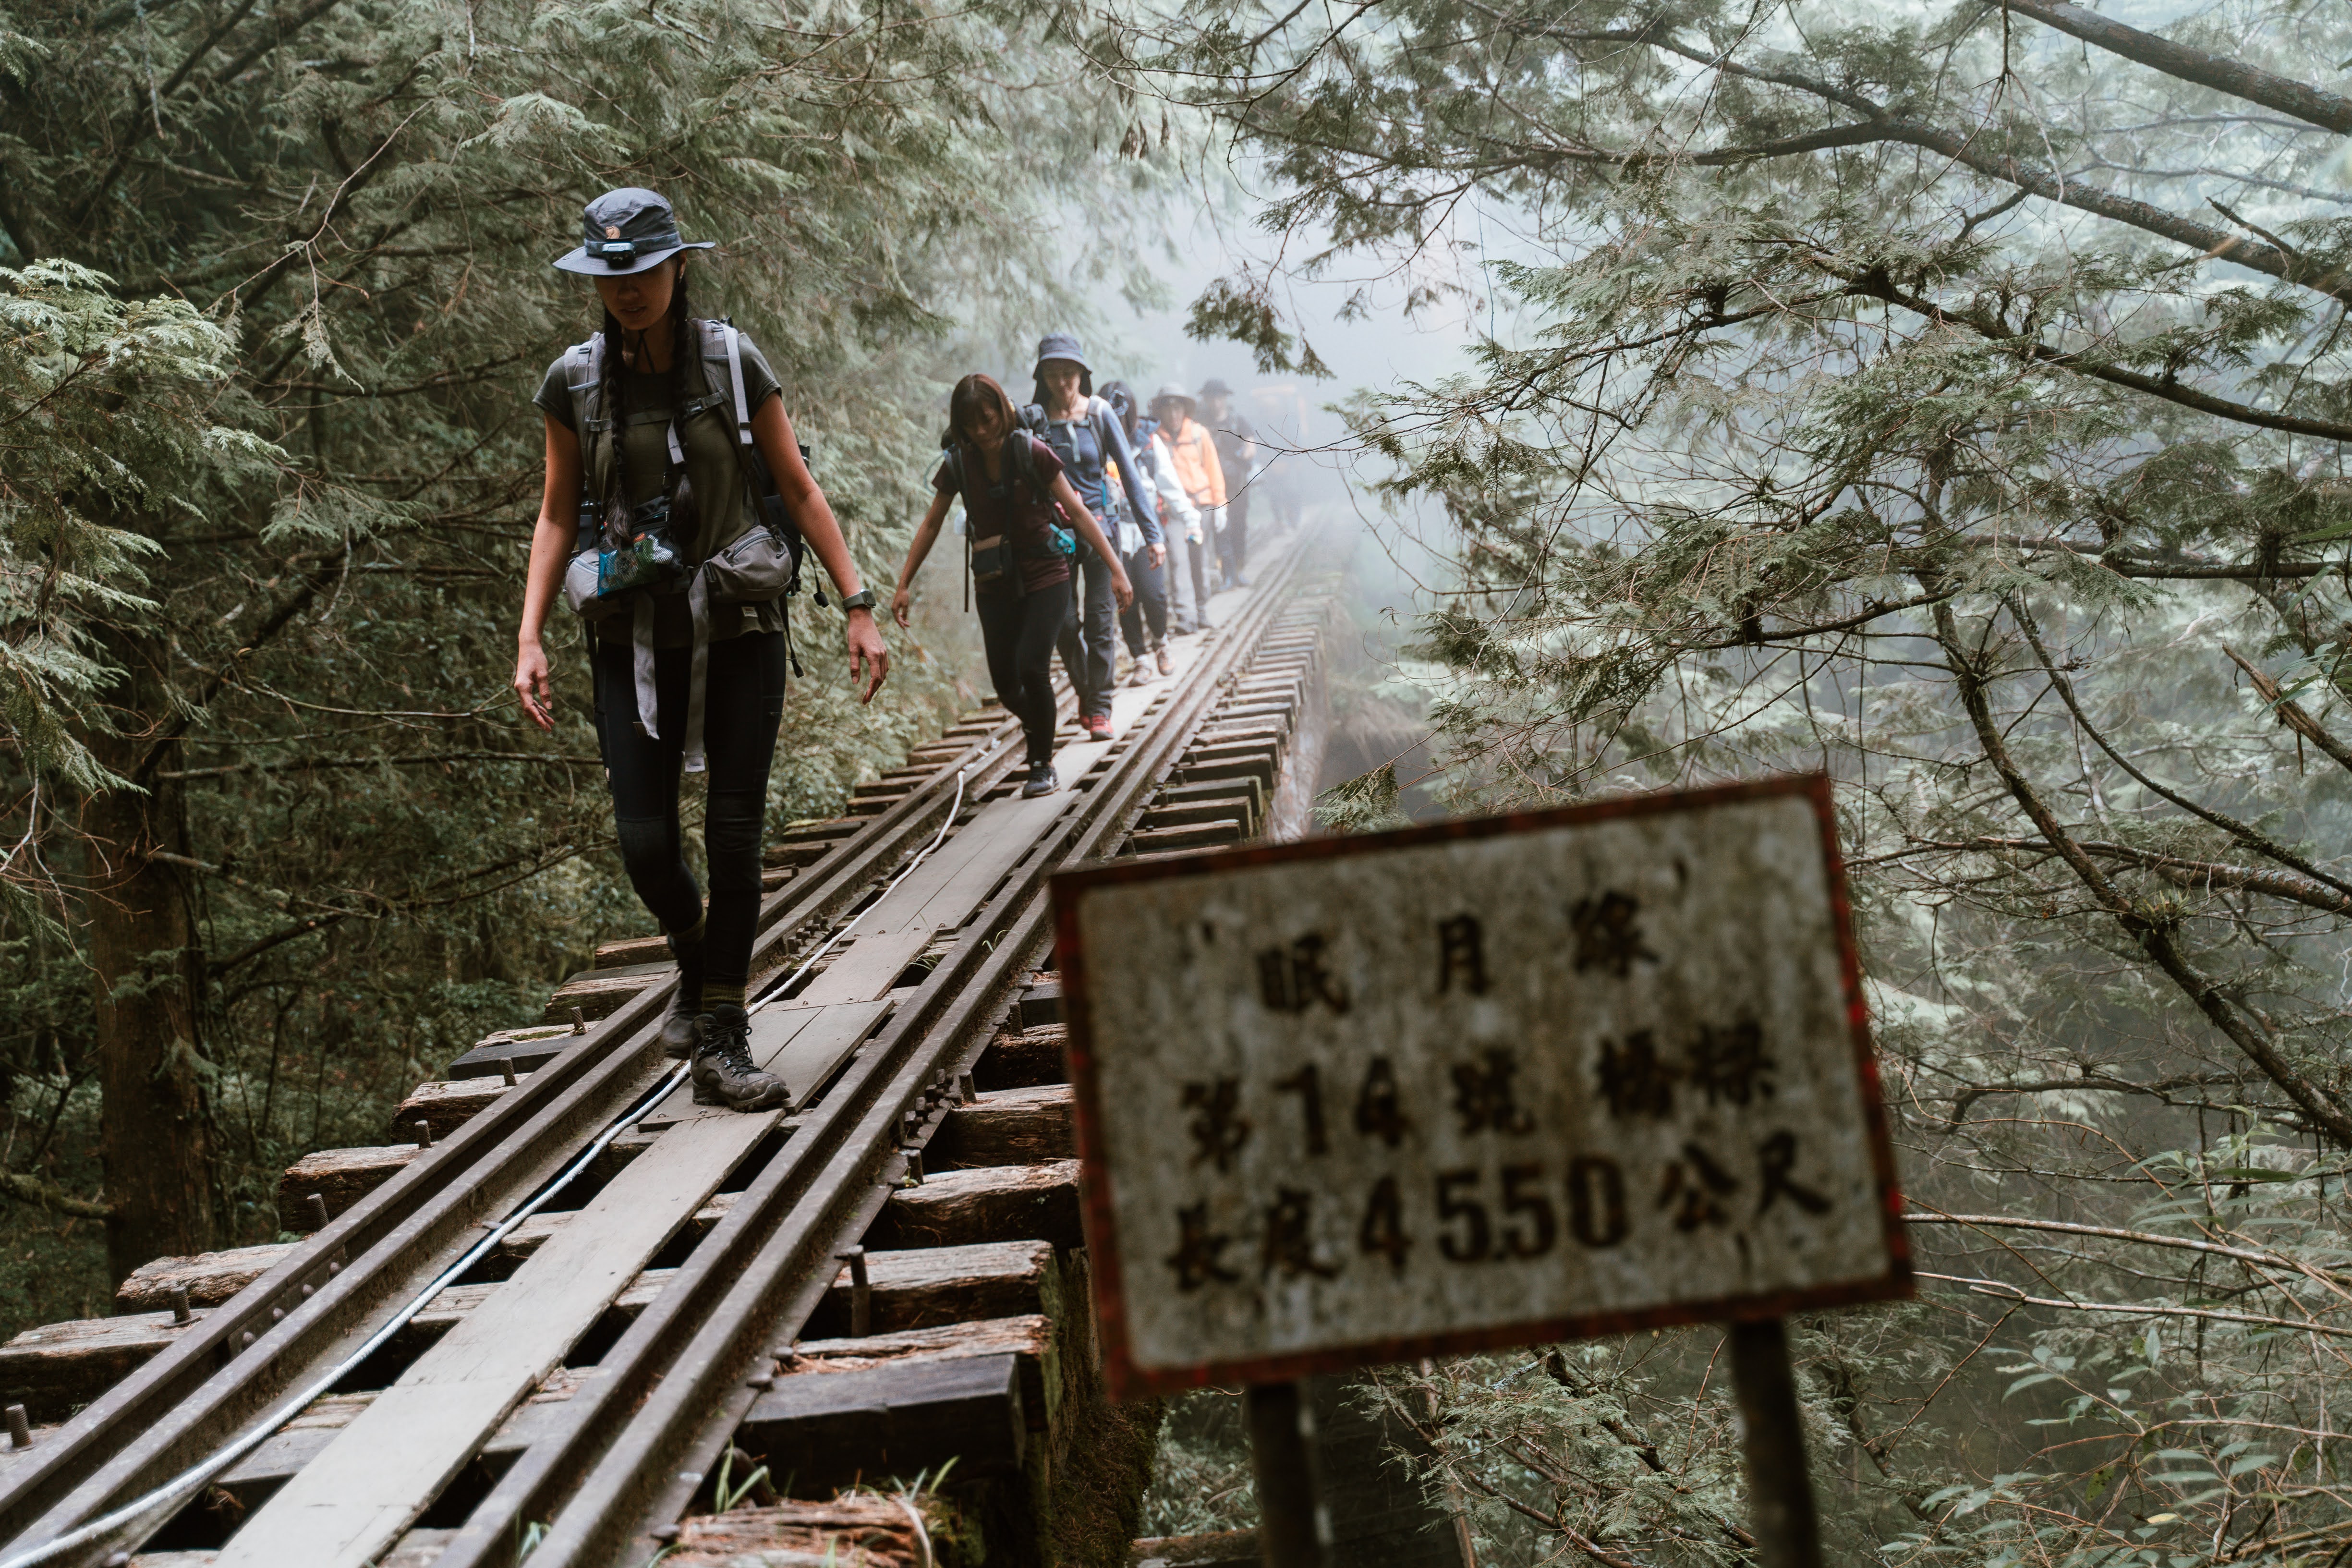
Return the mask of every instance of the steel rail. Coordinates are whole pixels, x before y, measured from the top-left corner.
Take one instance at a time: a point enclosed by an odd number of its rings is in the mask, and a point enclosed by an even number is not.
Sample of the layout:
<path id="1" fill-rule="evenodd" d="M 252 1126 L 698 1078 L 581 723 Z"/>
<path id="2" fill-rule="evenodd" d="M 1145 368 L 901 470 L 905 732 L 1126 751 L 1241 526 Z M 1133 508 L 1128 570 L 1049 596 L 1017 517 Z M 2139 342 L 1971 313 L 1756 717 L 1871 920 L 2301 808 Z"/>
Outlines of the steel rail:
<path id="1" fill-rule="evenodd" d="M 578 1144 L 599 1131 L 656 1075 L 658 1024 L 675 984 L 667 981 L 643 991 L 455 1132 L 439 1141 L 227 1303 L 206 1311 L 197 1325 L 52 1434 L 0 1488 L 0 1536 L 18 1550 L 55 1539 L 198 1463 L 345 1346 L 365 1338 L 436 1266 L 463 1251 L 469 1232 L 546 1184 Z M 1017 723 L 1009 718 L 970 743 L 786 888 L 763 910 L 753 969 L 772 968 L 811 926 L 837 919 L 936 826 L 964 773 L 982 793 L 1014 765 Z"/>
<path id="2" fill-rule="evenodd" d="M 756 1394 L 743 1381 L 776 1342 L 797 1331 L 835 1279 L 836 1253 L 861 1236 L 904 1166 L 899 1148 L 905 1116 L 920 1108 L 925 1138 L 944 1111 L 925 1100 L 985 1047 L 989 1032 L 1052 939 L 1047 882 L 1053 872 L 1115 847 L 1278 616 L 1307 542 L 1301 537 L 1265 567 L 1244 611 L 1101 773 L 1074 783 L 1077 798 L 1048 828 L 940 964 L 894 1014 L 649 1305 L 569 1400 L 554 1407 L 556 1429 L 518 1458 L 438 1559 L 435 1568 L 505 1568 L 527 1520 L 551 1525 L 531 1552 L 532 1568 L 589 1568 L 650 1556 L 658 1547 L 650 1531 L 682 1513 Z"/>
<path id="3" fill-rule="evenodd" d="M 117 1532 L 148 1534 L 167 1520 L 196 1490 L 265 1442 L 286 1423 L 301 1415 L 344 1377 L 355 1372 L 446 1289 L 455 1285 L 505 1238 L 581 1177 L 615 1138 L 636 1126 L 687 1079 L 688 1064 L 682 1062 L 659 1077 L 623 1116 L 601 1131 L 548 1185 L 494 1225 L 354 1351 L 236 1440 L 157 1489 L 49 1544 L 33 1546 L 0 1563 L 0 1568 L 26 1568 L 58 1560 L 75 1545 L 110 1542 Z M 958 773 L 955 796 L 934 840 L 897 871 L 882 898 L 906 880 L 949 837 L 964 794 L 965 774 Z M 853 914 L 790 977 L 797 980 L 859 922 Z"/>

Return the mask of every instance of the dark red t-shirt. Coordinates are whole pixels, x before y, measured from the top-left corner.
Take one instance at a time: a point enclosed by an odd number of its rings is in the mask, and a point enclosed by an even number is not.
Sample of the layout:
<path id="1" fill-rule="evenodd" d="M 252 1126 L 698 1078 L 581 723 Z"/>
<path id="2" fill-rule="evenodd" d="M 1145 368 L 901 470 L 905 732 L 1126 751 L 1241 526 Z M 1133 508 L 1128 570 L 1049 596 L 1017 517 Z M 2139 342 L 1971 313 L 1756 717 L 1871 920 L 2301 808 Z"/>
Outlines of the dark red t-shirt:
<path id="1" fill-rule="evenodd" d="M 968 486 L 964 499 L 968 536 L 977 541 L 1005 533 L 1011 538 L 1020 564 L 1024 590 L 1033 591 L 1070 578 L 1070 558 L 1052 549 L 1054 526 L 1066 526 L 1050 498 L 1051 487 L 1065 468 L 1049 445 L 1024 433 L 1018 437 L 1030 443 L 1036 484 L 1034 488 L 1022 477 L 1009 449 L 1003 457 L 998 479 L 991 481 L 982 455 L 968 447 L 961 449 L 960 465 L 941 464 L 934 484 L 940 494 L 956 494 L 953 469 L 961 465 Z"/>

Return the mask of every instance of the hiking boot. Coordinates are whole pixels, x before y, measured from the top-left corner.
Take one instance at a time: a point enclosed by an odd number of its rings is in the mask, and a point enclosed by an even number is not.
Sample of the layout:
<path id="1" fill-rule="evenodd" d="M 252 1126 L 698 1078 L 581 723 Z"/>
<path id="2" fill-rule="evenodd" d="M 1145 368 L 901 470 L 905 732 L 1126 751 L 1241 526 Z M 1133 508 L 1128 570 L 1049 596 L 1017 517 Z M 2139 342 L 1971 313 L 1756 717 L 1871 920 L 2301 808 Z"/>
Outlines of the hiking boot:
<path id="1" fill-rule="evenodd" d="M 1157 666 L 1159 674 L 1164 677 L 1173 674 L 1173 663 L 1171 655 L 1164 644 L 1157 649 Z"/>
<path id="2" fill-rule="evenodd" d="M 1084 729 L 1095 740 L 1107 742 L 1112 739 L 1109 716 L 1106 714 L 1090 714 L 1083 717 L 1081 722 Z"/>
<path id="3" fill-rule="evenodd" d="M 692 1055 L 699 1038 L 698 1011 L 680 996 L 674 996 L 670 1008 L 662 1020 L 659 1037 L 664 1055 L 674 1059 L 683 1059 Z"/>
<path id="4" fill-rule="evenodd" d="M 1058 787 L 1058 779 L 1055 769 L 1049 762 L 1032 766 L 1020 792 L 1023 798 L 1033 798 L 1053 794 Z"/>
<path id="5" fill-rule="evenodd" d="M 700 1042 L 691 1072 L 695 1104 L 752 1111 L 789 1106 L 789 1093 L 783 1079 L 757 1067 L 749 1054 L 748 1018 L 742 1008 L 729 1006 L 701 1015 L 697 1021 Z"/>

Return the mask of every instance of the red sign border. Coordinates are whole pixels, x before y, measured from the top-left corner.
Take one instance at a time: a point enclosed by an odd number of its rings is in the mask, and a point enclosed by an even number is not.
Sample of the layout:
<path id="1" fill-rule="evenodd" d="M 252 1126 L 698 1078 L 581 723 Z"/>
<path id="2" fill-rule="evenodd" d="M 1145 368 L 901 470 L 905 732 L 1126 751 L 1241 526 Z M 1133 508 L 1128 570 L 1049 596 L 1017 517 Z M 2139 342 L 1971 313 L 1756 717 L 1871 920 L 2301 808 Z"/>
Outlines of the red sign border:
<path id="1" fill-rule="evenodd" d="M 1082 1183 L 1082 1205 L 1104 1373 L 1111 1395 L 1119 1399 L 1151 1397 L 1210 1384 L 1261 1384 L 1433 1356 L 1711 1321 L 1754 1321 L 1798 1311 L 1912 1298 L 1916 1289 L 1881 1086 L 1870 1035 L 1829 777 L 1815 772 L 1696 789 L 1628 795 L 1570 807 L 1455 820 L 1375 834 L 1340 836 L 1154 858 L 1118 860 L 1058 873 L 1052 879 L 1059 967 Z M 1108 885 L 1210 875 L 1245 868 L 1381 853 L 1386 850 L 1787 796 L 1808 798 L 1819 823 L 1862 1102 L 1882 1204 L 1890 1267 L 1883 1277 L 1794 1290 L 1673 1304 L 1642 1310 L 1538 1319 L 1474 1330 L 1375 1340 L 1309 1352 L 1164 1368 L 1140 1368 L 1129 1359 L 1122 1281 L 1108 1177 L 1087 996 L 1088 973 L 1076 916 L 1079 901 L 1092 889 Z"/>

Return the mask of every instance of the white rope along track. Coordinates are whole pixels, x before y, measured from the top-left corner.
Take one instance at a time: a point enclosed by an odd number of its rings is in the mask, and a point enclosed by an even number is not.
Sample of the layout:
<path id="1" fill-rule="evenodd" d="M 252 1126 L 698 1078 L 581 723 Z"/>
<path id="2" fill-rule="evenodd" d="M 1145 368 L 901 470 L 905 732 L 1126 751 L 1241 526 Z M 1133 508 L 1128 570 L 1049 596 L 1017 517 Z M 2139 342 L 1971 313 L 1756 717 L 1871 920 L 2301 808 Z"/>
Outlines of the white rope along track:
<path id="1" fill-rule="evenodd" d="M 765 988 L 761 996 L 746 1008 L 747 1016 L 777 1000 L 858 924 L 866 913 L 889 895 L 940 847 L 954 826 L 961 805 L 968 768 L 959 768 L 952 803 L 940 831 L 931 843 L 915 856 L 880 894 L 839 928 L 791 974 Z M 0 1568 L 14 1568 L 11 1563 Z"/>

